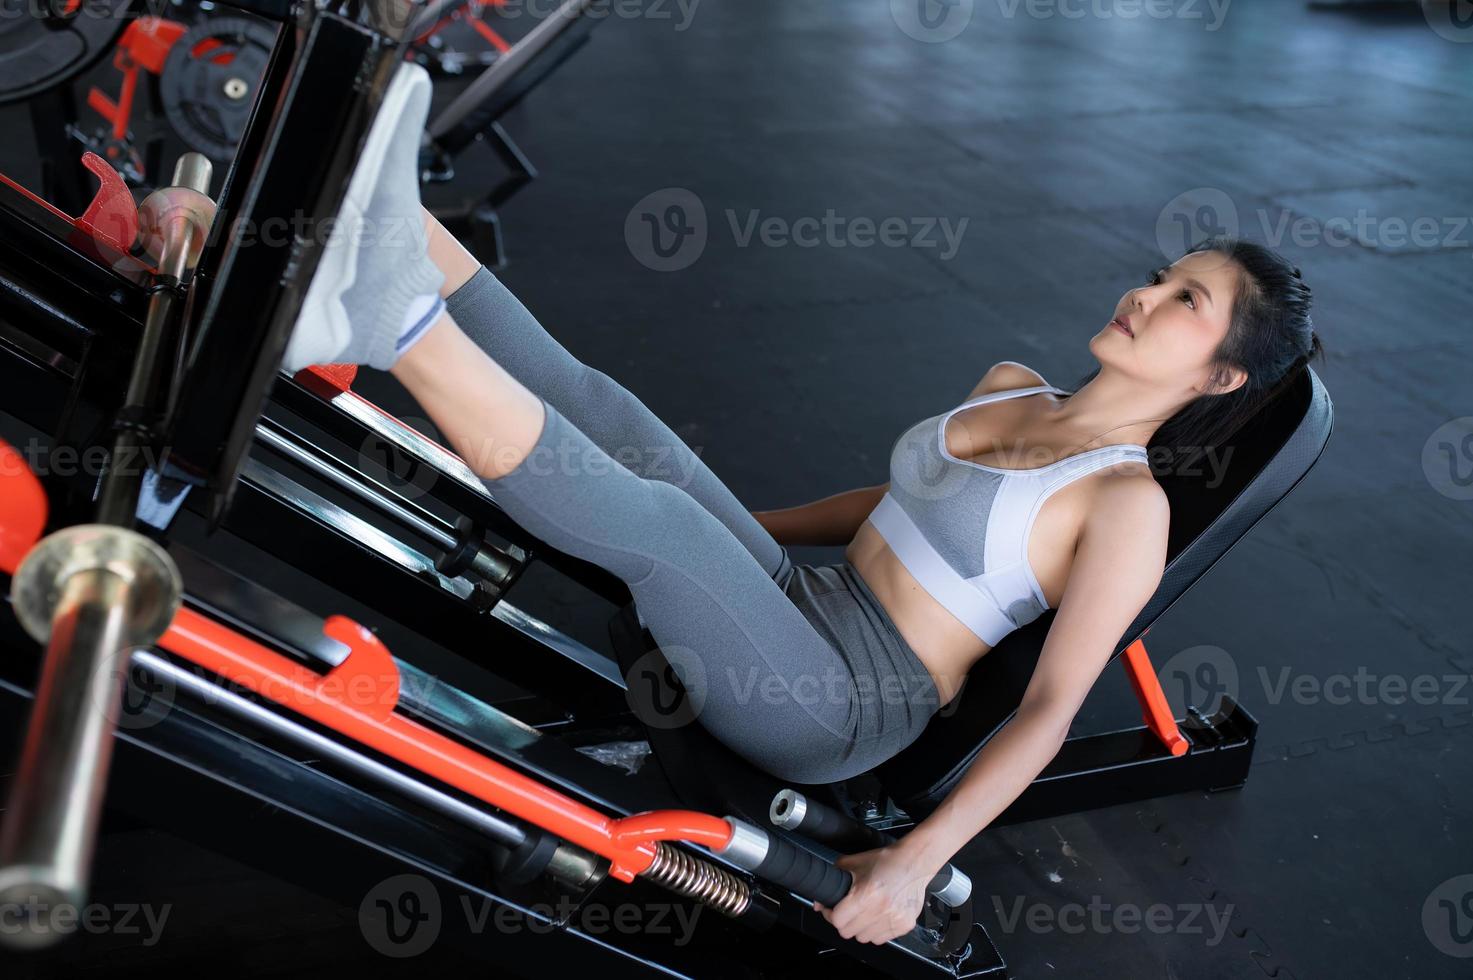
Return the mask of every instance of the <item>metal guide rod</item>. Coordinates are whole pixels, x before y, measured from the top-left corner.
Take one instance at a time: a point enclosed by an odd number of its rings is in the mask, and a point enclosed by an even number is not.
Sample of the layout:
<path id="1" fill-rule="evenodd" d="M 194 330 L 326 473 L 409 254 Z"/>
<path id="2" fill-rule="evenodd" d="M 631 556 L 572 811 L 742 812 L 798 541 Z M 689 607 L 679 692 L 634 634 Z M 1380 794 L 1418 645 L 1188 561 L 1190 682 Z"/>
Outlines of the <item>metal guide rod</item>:
<path id="1" fill-rule="evenodd" d="M 98 523 L 68 527 L 43 539 L 26 555 L 12 579 L 12 599 L 20 624 L 47 649 L 16 776 L 0 830 L 0 907 L 18 927 L 0 930 L 0 942 L 23 948 L 50 945 L 81 915 L 104 795 L 129 651 L 154 642 L 166 631 L 180 604 L 182 588 L 177 566 L 159 545 L 132 530 L 143 477 L 136 453 L 156 437 L 154 420 L 164 409 L 180 343 L 180 282 L 197 261 L 214 212 L 207 195 L 212 165 L 199 153 L 185 153 L 177 162 L 172 186 L 153 192 L 142 208 L 156 223 L 160 253 L 156 283 L 132 370 L 96 512 Z"/>
<path id="2" fill-rule="evenodd" d="M 12 791 L 0 830 L 0 909 L 6 909 L 8 929 L 0 930 L 0 942 L 24 949 L 48 945 L 66 934 L 64 926 L 81 913 L 105 788 L 128 651 L 153 642 L 168 626 L 180 601 L 181 585 L 172 560 L 158 545 L 133 531 L 104 525 L 79 525 L 54 533 L 37 544 L 17 570 L 11 585 L 15 612 L 25 630 L 48 646 Z"/>
<path id="3" fill-rule="evenodd" d="M 154 438 L 155 422 L 166 408 L 172 369 L 179 363 L 182 344 L 181 317 L 183 298 L 181 283 L 197 262 L 213 217 L 213 203 L 206 197 L 212 177 L 212 163 L 200 153 L 190 151 L 178 158 L 171 185 L 149 195 L 139 210 L 160 226 L 161 242 L 155 292 L 151 296 L 124 403 L 116 420 L 117 432 L 98 500 L 97 521 L 131 528 L 135 518 L 144 473 L 138 464 L 140 450 Z"/>

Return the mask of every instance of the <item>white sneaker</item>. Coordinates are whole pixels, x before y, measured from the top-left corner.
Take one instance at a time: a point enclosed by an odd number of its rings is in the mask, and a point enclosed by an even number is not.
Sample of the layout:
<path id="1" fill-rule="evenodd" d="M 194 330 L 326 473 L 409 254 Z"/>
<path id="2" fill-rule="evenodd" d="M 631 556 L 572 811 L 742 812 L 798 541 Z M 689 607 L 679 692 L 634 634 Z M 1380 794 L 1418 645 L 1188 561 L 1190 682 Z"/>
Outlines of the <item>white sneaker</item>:
<path id="1" fill-rule="evenodd" d="M 430 103 L 431 85 L 427 71 L 415 63 L 399 65 L 376 114 L 332 230 L 325 241 L 285 353 L 282 366 L 291 373 L 316 364 L 355 363 L 386 370 L 445 310 L 438 292 L 444 276 L 428 257 L 427 238 L 420 209 L 418 152 Z"/>

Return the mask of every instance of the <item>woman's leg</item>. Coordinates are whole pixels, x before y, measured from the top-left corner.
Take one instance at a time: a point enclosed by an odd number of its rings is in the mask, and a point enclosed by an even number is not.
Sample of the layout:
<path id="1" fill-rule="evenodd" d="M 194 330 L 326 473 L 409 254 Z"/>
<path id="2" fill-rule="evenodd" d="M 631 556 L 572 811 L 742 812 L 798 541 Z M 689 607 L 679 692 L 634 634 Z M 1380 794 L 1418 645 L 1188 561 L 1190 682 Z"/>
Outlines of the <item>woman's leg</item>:
<path id="1" fill-rule="evenodd" d="M 836 779 L 861 771 L 894 753 L 897 728 L 886 717 L 911 709 L 907 698 L 893 706 L 893 685 L 869 691 L 842 656 L 849 648 L 829 644 L 731 530 L 678 486 L 632 473 L 463 335 L 437 291 L 445 277 L 430 256 L 418 198 L 418 148 L 431 93 L 428 76 L 418 65 L 404 64 L 396 72 L 375 116 L 339 213 L 372 235 L 327 241 L 286 349 L 282 365 L 291 372 L 316 363 L 364 363 L 394 371 L 509 515 L 552 546 L 602 565 L 629 585 L 654 636 L 694 682 L 693 700 L 698 720 L 737 752 L 779 776 L 806 782 Z M 927 682 L 921 693 L 934 698 L 934 687 Z"/>
<path id="2" fill-rule="evenodd" d="M 696 720 L 737 753 L 779 777 L 807 783 L 828 782 L 864 771 L 896 751 L 893 723 L 887 739 L 878 722 L 901 708 L 856 703 L 854 678 L 845 662 L 727 528 L 678 486 L 633 474 L 487 356 L 445 315 L 392 369 L 510 517 L 548 544 L 604 567 L 627 583 L 653 636 L 684 682 Z M 896 698 L 894 687 L 873 697 Z"/>
<path id="3" fill-rule="evenodd" d="M 526 307 L 434 218 L 425 212 L 429 237 L 429 254 L 446 278 L 439 291 L 454 319 L 466 336 L 483 352 L 590 438 L 594 444 L 638 476 L 658 480 L 678 486 L 725 525 L 773 579 L 782 582 L 792 565 L 785 550 L 678 435 L 617 381 L 578 360 L 547 332 Z"/>

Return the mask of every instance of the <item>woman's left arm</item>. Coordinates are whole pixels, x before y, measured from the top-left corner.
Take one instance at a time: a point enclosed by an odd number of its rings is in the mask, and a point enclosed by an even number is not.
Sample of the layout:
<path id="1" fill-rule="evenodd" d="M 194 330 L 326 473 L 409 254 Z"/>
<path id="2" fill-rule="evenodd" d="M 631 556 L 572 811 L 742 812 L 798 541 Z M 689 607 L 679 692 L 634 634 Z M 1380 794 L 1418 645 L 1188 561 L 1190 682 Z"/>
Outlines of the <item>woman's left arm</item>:
<path id="1" fill-rule="evenodd" d="M 1026 692 L 1015 716 L 985 745 L 961 779 L 934 812 L 892 846 L 846 857 L 837 863 L 855 873 L 853 888 L 839 904 L 822 912 L 843 937 L 881 944 L 906 933 L 914 924 L 930 878 L 1023 792 L 1061 748 L 1072 720 L 1127 629 L 1156 590 L 1164 570 L 1170 509 L 1163 490 L 1147 475 L 1108 481 L 1086 520 L 1063 595 Z"/>

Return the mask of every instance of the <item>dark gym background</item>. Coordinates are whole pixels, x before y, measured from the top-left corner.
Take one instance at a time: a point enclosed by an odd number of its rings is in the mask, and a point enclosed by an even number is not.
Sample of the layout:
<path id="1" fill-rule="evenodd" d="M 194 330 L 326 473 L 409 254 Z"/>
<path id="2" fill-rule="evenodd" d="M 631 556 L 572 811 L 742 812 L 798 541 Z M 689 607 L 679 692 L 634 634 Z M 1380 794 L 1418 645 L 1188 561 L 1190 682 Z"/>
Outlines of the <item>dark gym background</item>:
<path id="1" fill-rule="evenodd" d="M 959 403 L 993 362 L 1012 358 L 1067 386 L 1093 366 L 1085 345 L 1127 290 L 1184 249 L 1183 228 L 1235 230 L 1289 254 L 1311 286 L 1328 360 L 1317 367 L 1336 406 L 1335 436 L 1309 478 L 1153 629 L 1146 642 L 1157 667 L 1207 644 L 1236 671 L 1239 696 L 1262 723 L 1255 766 L 1242 791 L 1170 798 L 983 833 L 960 857 L 979 887 L 978 913 L 1018 978 L 1453 978 L 1473 975 L 1472 918 L 1438 912 L 1435 893 L 1457 901 L 1458 877 L 1473 874 L 1469 767 L 1473 659 L 1466 607 L 1473 528 L 1466 450 L 1460 477 L 1428 462 L 1439 427 L 1470 413 L 1473 216 L 1473 28 L 1412 3 L 1311 8 L 1296 2 L 1185 3 L 1165 18 L 1140 5 L 963 2 L 946 15 L 968 17 L 952 39 L 884 0 L 705 0 L 684 9 L 672 1 L 610 8 L 591 42 L 505 121 L 543 172 L 502 214 L 511 264 L 501 275 L 567 348 L 625 384 L 674 427 L 753 510 L 785 507 L 884 480 L 891 443 L 912 422 Z M 77 956 L 72 973 L 216 962 L 227 975 L 283 975 L 349 968 L 367 975 L 415 975 L 427 962 L 385 960 L 365 948 L 351 911 L 145 831 L 121 828 L 102 839 L 96 885 L 175 902 L 166 943 Z M 823 218 L 831 210 L 841 218 L 967 221 L 955 255 L 938 246 L 739 245 L 732 220 Z M 630 213 L 651 195 L 661 207 L 681 188 L 705 211 L 707 242 L 679 271 L 654 271 Z M 604 647 L 608 608 L 549 575 L 534 611 L 592 645 Z M 1081 732 L 1136 723 L 1135 703 L 1118 664 L 1106 672 L 1076 723 Z M 363 377 L 359 390 L 411 420 L 419 414 L 386 376 Z M 1112 914 L 1170 907 L 1166 932 Z M 3 169 L 23 174 L 27 147 L 8 137 Z M 794 549 L 796 561 L 837 561 L 838 549 Z M 442 968 L 489 970 L 446 951 Z M 1431 694 L 1413 699 L 1404 688 L 1431 676 Z"/>

